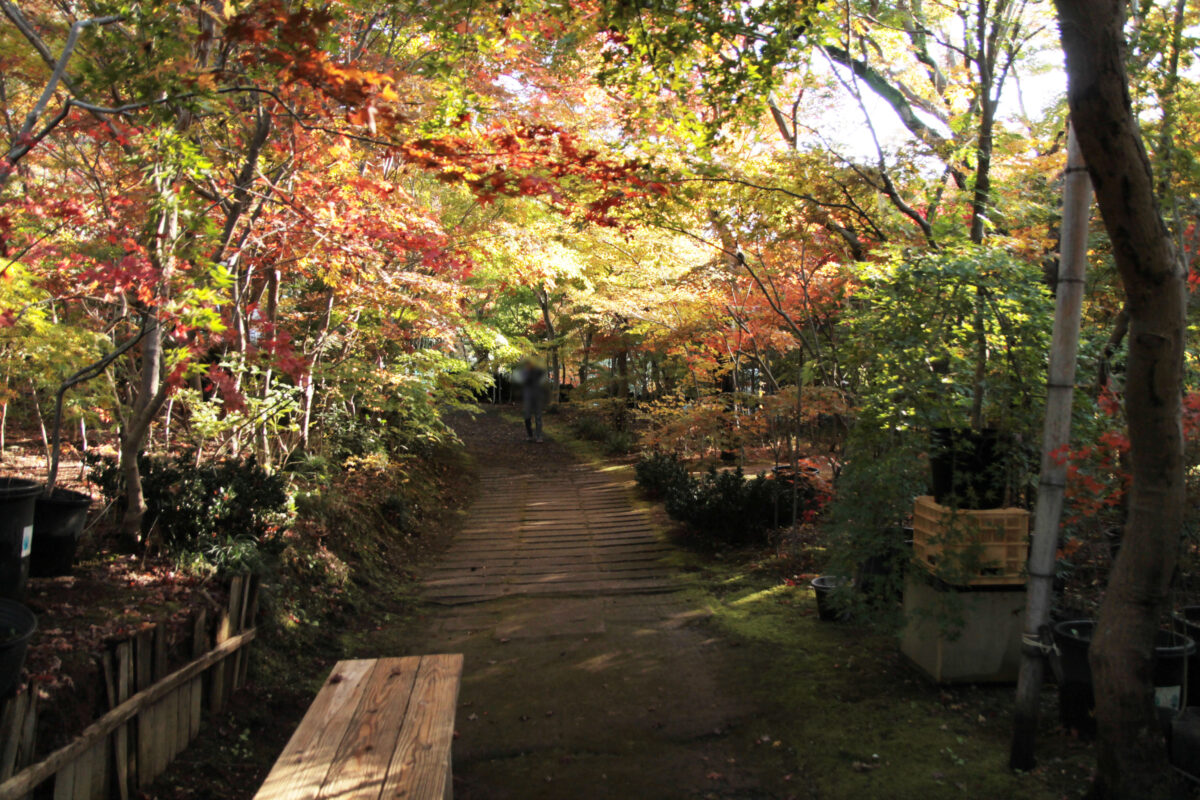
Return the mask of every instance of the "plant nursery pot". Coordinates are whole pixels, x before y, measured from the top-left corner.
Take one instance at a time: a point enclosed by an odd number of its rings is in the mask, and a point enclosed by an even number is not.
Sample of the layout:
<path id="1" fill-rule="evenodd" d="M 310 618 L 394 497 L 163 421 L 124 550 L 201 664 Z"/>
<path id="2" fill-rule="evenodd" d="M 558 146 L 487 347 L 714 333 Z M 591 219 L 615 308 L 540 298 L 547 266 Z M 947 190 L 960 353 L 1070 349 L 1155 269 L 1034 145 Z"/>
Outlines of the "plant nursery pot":
<path id="1" fill-rule="evenodd" d="M 829 595 L 836 589 L 850 583 L 850 579 L 844 576 L 825 575 L 812 579 L 811 585 L 815 593 L 819 617 L 823 621 L 835 621 L 839 619 L 841 613 L 832 604 L 829 599 Z"/>
<path id="2" fill-rule="evenodd" d="M 28 643 L 37 626 L 34 614 L 21 604 L 11 600 L 0 599 L 0 698 L 9 696 L 16 689 L 24 663 Z"/>
<path id="3" fill-rule="evenodd" d="M 1184 633 L 1194 641 L 1200 642 L 1200 605 L 1184 606 L 1176 613 L 1175 618 Z M 1187 706 L 1200 708 L 1200 654 L 1197 654 L 1188 659 L 1188 691 L 1186 700 Z"/>
<path id="4" fill-rule="evenodd" d="M 1088 652 L 1095 626 L 1095 621 L 1083 619 L 1058 622 L 1053 628 L 1055 642 L 1059 650 L 1062 678 L 1059 686 L 1060 700 L 1060 716 L 1064 727 L 1076 731 L 1082 739 L 1094 737 L 1096 730 L 1094 716 L 1094 695 Z M 1182 707 L 1186 664 L 1195 657 L 1197 643 L 1189 637 L 1169 630 L 1159 630 L 1156 641 L 1153 672 L 1155 689 L 1155 703 L 1160 709 L 1176 710 Z"/>
<path id="5" fill-rule="evenodd" d="M 1092 619 L 1064 620 L 1053 626 L 1054 640 L 1059 652 L 1059 661 L 1062 673 L 1059 682 L 1060 719 L 1064 728 L 1076 732 L 1081 739 L 1089 740 L 1095 737 L 1096 725 L 1093 714 L 1094 698 L 1088 652 L 1095 623 Z"/>
<path id="6" fill-rule="evenodd" d="M 1005 498 L 1004 456 L 1000 431 L 995 429 L 935 428 L 931 433 L 930 461 L 933 497 L 938 504 L 967 509 L 988 509 L 1001 507 Z"/>
<path id="7" fill-rule="evenodd" d="M 17 478 L 0 478 L 0 598 L 7 597 L 15 600 L 23 597 L 29 570 L 30 555 L 32 546 L 33 522 L 36 498 L 41 493 L 41 485 L 33 481 Z"/>
<path id="8" fill-rule="evenodd" d="M 91 499 L 89 495 L 56 487 L 51 495 L 39 494 L 36 500 L 30 570 L 31 575 L 39 577 L 49 577 L 69 574 L 73 563 L 77 544 L 86 521 Z"/>

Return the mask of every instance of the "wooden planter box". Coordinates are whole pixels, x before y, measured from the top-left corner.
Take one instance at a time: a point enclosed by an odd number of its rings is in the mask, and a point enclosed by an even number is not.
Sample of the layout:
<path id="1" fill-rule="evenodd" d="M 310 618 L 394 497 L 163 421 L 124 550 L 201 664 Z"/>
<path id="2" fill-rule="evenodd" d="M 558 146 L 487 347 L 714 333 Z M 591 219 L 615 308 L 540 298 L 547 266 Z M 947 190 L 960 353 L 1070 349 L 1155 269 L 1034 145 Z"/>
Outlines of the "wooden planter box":
<path id="1" fill-rule="evenodd" d="M 918 573 L 909 575 L 906 580 L 903 603 L 906 623 L 901 635 L 900 648 L 905 657 L 938 684 L 1014 682 L 1017 678 L 1020 664 L 1021 633 L 1024 621 L 1025 589 L 1019 586 L 951 587 L 938 580 Z"/>
<path id="2" fill-rule="evenodd" d="M 955 509 L 937 504 L 930 495 L 916 498 L 913 522 L 913 543 L 915 559 L 933 574 L 950 584 L 962 586 L 1008 586 L 1024 584 L 1029 544 L 1029 511 L 1017 508 L 978 510 Z"/>

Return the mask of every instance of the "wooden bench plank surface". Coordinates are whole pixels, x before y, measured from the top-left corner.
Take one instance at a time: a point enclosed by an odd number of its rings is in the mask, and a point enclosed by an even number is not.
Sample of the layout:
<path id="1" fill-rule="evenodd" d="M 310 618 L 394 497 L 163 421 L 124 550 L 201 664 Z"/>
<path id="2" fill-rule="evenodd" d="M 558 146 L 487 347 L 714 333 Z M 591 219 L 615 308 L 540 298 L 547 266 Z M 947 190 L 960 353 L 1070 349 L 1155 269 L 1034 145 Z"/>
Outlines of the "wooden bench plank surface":
<path id="1" fill-rule="evenodd" d="M 378 659 L 367 683 L 363 698 L 350 722 L 347 732 L 322 785 L 319 797 L 340 800 L 373 800 L 380 796 L 394 749 L 405 721 L 410 697 L 421 659 L 417 658 Z"/>
<path id="2" fill-rule="evenodd" d="M 254 800 L 298 800 L 316 797 L 352 719 L 362 695 L 366 678 L 374 665 L 373 660 L 339 661 L 257 793 Z"/>
<path id="3" fill-rule="evenodd" d="M 255 800 L 367 800 L 402 798 L 426 800 L 451 796 L 450 753 L 463 656 L 455 654 L 338 662 L 257 794 Z"/>
<path id="4" fill-rule="evenodd" d="M 450 796 L 451 768 L 450 755 L 454 729 L 454 719 L 463 661 L 461 654 L 423 656 L 409 703 L 409 711 L 392 759 L 382 797 L 421 800 Z"/>

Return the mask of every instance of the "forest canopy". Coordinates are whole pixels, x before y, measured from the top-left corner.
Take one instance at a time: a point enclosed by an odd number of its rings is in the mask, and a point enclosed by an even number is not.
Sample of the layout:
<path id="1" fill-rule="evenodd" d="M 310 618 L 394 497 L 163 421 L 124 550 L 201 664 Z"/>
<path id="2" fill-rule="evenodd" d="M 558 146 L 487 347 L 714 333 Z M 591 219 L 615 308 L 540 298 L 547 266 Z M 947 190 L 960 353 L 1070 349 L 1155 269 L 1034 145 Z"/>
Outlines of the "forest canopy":
<path id="1" fill-rule="evenodd" d="M 0 455 L 9 431 L 33 431 L 55 482 L 58 436 L 80 458 L 91 436 L 111 451 L 102 473 L 123 547 L 174 549 L 211 566 L 240 561 L 245 541 L 200 545 L 212 531 L 164 532 L 154 526 L 164 469 L 251 461 L 266 475 L 307 475 L 381 453 L 398 469 L 455 439 L 443 416 L 481 400 L 503 401 L 527 359 L 546 366 L 554 404 L 588 410 L 585 432 L 615 452 L 732 463 L 807 458 L 829 478 L 805 523 L 828 526 L 832 563 L 856 564 L 879 553 L 879 532 L 903 524 L 925 479 L 931 431 L 950 428 L 996 430 L 1007 444 L 1004 505 L 1030 508 L 1037 498 L 1049 352 L 1060 266 L 1069 118 L 1097 185 L 1097 215 L 1090 229 L 1070 445 L 1054 454 L 1070 475 L 1058 551 L 1069 598 L 1095 612 L 1102 598 L 1072 585 L 1157 487 L 1169 486 L 1171 517 L 1141 516 L 1147 550 L 1168 554 L 1140 572 L 1153 609 L 1125 633 L 1153 636 L 1179 552 L 1195 566 L 1200 365 L 1192 341 L 1200 206 L 1200 79 L 1195 60 L 1200 9 L 1187 2 L 1106 2 L 1103 14 L 1027 0 L 734 2 L 246 0 L 159 2 L 0 0 L 0 110 Z M 1161 377 L 1167 410 L 1148 416 L 1144 386 Z M 1100 704 L 1101 729 L 1115 742 L 1120 712 Z M 1112 51 L 1117 67 L 1097 78 L 1084 62 Z M 1122 219 L 1117 185 L 1139 188 Z M 1122 130 L 1120 158 L 1098 131 Z M 264 536 L 274 520 L 247 522 Z"/>

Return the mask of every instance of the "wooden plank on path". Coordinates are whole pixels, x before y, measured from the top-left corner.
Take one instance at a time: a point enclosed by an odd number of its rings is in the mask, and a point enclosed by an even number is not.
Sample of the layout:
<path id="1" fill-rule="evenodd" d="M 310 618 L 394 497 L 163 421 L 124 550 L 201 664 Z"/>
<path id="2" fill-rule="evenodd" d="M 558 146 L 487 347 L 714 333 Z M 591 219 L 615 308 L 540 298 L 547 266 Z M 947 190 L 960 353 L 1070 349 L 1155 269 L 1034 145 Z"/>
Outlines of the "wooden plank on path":
<path id="1" fill-rule="evenodd" d="M 451 777 L 450 753 L 454 729 L 454 720 L 463 661 L 462 654 L 422 656 L 409 704 L 409 710 L 390 765 L 382 797 L 434 798 L 449 793 Z"/>
<path id="2" fill-rule="evenodd" d="M 315 797 L 323 783 L 331 761 L 343 739 L 363 694 L 364 684 L 374 663 L 369 660 L 339 661 L 257 793 L 254 800 L 296 800 Z"/>
<path id="3" fill-rule="evenodd" d="M 379 659 L 368 678 L 363 698 L 350 721 L 346 735 L 338 750 L 319 794 L 320 798 L 331 800 L 372 800 L 380 796 L 395 747 L 404 725 L 421 657 Z"/>

